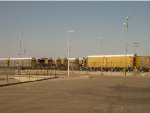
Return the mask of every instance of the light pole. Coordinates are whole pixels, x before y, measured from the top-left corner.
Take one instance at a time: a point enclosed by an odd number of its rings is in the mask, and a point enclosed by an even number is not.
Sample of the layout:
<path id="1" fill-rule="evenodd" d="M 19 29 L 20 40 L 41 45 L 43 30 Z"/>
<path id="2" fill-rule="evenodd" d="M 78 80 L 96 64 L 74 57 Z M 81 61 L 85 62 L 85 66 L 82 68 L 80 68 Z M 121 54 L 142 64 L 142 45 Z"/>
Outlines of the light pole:
<path id="1" fill-rule="evenodd" d="M 70 33 L 73 33 L 75 31 L 73 30 L 68 30 L 68 78 L 69 76 L 69 63 L 70 51 Z"/>
<path id="2" fill-rule="evenodd" d="M 21 59 L 20 61 L 22 54 L 21 48 L 22 50 L 22 44 L 23 32 L 21 32 L 20 36 L 19 45 L 20 49 L 20 53 L 18 54 L 19 56 L 19 63 L 18 61 L 19 65 L 19 74 L 21 71 L 20 72 L 21 69 Z"/>
<path id="3" fill-rule="evenodd" d="M 24 44 L 24 56 L 27 52 L 27 48 L 26 50 L 25 42 Z"/>
<path id="4" fill-rule="evenodd" d="M 134 52 L 136 55 L 136 48 L 138 47 L 138 43 L 134 43 L 133 48 L 134 48 Z"/>
<path id="5" fill-rule="evenodd" d="M 20 59 L 21 57 L 22 53 L 21 49 L 22 51 L 22 44 L 23 32 L 21 32 L 20 41 Z"/>
<path id="6" fill-rule="evenodd" d="M 126 28 L 126 32 L 125 45 L 126 46 L 125 51 L 125 56 L 127 54 L 128 50 L 127 51 L 128 45 L 128 21 L 131 17 L 132 16 L 128 15 L 125 20 L 124 24 Z"/>
<path id="7" fill-rule="evenodd" d="M 99 37 L 100 43 L 100 55 L 102 55 L 102 37 Z M 102 71 L 103 65 L 105 63 L 101 62 L 101 61 L 100 59 L 100 64 L 99 64 L 101 72 L 101 75 L 103 75 Z"/>
<path id="8" fill-rule="evenodd" d="M 102 55 L 102 37 L 99 37 L 100 43 L 100 55 Z"/>
<path id="9" fill-rule="evenodd" d="M 126 64 L 126 56 L 128 52 L 127 48 L 128 50 L 128 21 L 131 17 L 132 16 L 128 15 L 125 20 L 124 22 L 125 28 L 126 26 L 126 31 L 125 44 L 125 68 L 127 67 Z M 125 76 L 126 74 L 126 69 L 124 71 Z"/>

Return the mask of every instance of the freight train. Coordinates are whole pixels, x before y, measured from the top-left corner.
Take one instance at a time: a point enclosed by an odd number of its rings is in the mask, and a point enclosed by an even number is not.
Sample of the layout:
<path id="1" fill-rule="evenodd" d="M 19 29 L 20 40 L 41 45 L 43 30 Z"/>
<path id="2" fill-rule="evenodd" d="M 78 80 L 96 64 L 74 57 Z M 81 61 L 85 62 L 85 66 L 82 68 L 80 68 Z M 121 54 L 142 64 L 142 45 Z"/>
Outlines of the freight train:
<path id="1" fill-rule="evenodd" d="M 150 71 L 150 56 L 145 55 L 141 56 L 134 54 L 128 54 L 126 55 L 94 55 L 88 56 L 85 58 L 69 58 L 69 62 L 70 70 L 86 70 L 95 71 L 99 70 L 104 71 L 121 71 L 125 69 L 128 71 L 132 71 L 135 69 L 137 69 L 141 71 Z M 1 58 L 0 61 L 0 68 L 4 67 L 7 68 L 7 67 L 12 68 L 31 69 L 50 69 L 55 70 L 53 69 L 60 70 L 67 70 L 68 63 L 68 59 L 66 58 L 39 58 L 37 59 L 33 57 L 29 58 Z"/>

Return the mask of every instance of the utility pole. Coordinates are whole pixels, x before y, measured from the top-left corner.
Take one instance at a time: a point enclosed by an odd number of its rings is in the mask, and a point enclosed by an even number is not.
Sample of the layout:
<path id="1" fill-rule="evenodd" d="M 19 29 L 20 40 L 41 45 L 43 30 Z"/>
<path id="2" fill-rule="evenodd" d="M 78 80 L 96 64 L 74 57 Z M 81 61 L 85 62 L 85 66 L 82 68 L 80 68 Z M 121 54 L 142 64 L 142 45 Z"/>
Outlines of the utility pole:
<path id="1" fill-rule="evenodd" d="M 19 54 L 21 59 L 22 56 L 22 50 L 21 52 L 22 48 L 22 44 L 23 32 L 21 32 L 20 41 L 20 54 Z"/>
<path id="2" fill-rule="evenodd" d="M 68 78 L 69 76 L 69 63 L 70 51 L 70 33 L 73 33 L 75 31 L 73 30 L 68 30 Z"/>
<path id="3" fill-rule="evenodd" d="M 20 37 L 19 45 L 20 49 L 19 58 L 19 63 L 18 61 L 19 65 L 19 74 L 21 71 L 20 72 L 21 68 L 21 63 L 22 51 L 22 44 L 23 32 L 21 32 Z"/>
<path id="4" fill-rule="evenodd" d="M 134 54 L 137 54 L 136 51 L 137 46 L 138 48 L 138 43 L 134 43 L 133 47 L 134 49 Z"/>
<path id="5" fill-rule="evenodd" d="M 126 46 L 125 50 L 125 54 L 129 53 L 128 52 L 128 20 L 132 17 L 130 15 L 126 17 L 124 24 L 126 28 L 126 32 L 125 45 Z"/>
<path id="6" fill-rule="evenodd" d="M 125 20 L 124 24 L 126 28 L 126 32 L 125 43 L 125 68 L 127 68 L 126 62 L 127 60 L 126 59 L 128 51 L 128 21 L 131 17 L 132 16 L 128 15 Z M 124 69 L 124 73 L 126 76 L 126 69 Z"/>
<path id="7" fill-rule="evenodd" d="M 100 55 L 102 55 L 102 37 L 99 37 L 100 43 Z"/>

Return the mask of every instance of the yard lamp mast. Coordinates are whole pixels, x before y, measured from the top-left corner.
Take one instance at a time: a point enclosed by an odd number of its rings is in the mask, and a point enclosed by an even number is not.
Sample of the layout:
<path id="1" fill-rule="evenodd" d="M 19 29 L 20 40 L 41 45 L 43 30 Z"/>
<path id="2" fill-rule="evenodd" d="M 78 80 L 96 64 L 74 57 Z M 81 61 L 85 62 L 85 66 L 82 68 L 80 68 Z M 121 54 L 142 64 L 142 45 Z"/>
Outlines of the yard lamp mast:
<path id="1" fill-rule="evenodd" d="M 73 30 L 68 30 L 68 78 L 69 76 L 69 63 L 70 51 L 70 33 L 73 33 L 75 31 Z"/>
<path id="2" fill-rule="evenodd" d="M 126 31 L 125 44 L 125 57 L 127 55 L 128 51 L 128 21 L 131 17 L 132 16 L 128 15 L 125 20 L 124 22 L 125 28 L 126 26 Z M 127 67 L 126 64 L 126 57 L 125 60 L 125 68 Z M 126 69 L 124 71 L 125 76 L 126 74 Z"/>
<path id="3" fill-rule="evenodd" d="M 134 54 L 137 54 L 136 51 L 137 53 L 136 48 L 138 47 L 138 43 L 134 43 L 133 48 L 134 46 Z"/>
<path id="4" fill-rule="evenodd" d="M 22 54 L 22 50 L 21 52 L 22 48 L 22 44 L 23 32 L 21 32 L 21 34 L 19 44 L 20 50 L 19 57 L 21 60 Z M 21 61 L 20 59 L 19 61 L 19 72 L 20 74 L 21 66 Z"/>
<path id="5" fill-rule="evenodd" d="M 127 51 L 128 47 L 128 21 L 131 17 L 132 16 L 128 15 L 125 20 L 124 24 L 126 28 L 126 32 L 125 45 L 126 49 L 125 47 L 125 56 L 128 52 L 128 49 Z"/>
<path id="6" fill-rule="evenodd" d="M 102 37 L 99 37 L 100 43 L 100 55 L 102 55 Z"/>
<path id="7" fill-rule="evenodd" d="M 23 32 L 21 32 L 20 43 L 20 55 L 19 53 L 21 59 L 22 55 L 22 44 Z"/>

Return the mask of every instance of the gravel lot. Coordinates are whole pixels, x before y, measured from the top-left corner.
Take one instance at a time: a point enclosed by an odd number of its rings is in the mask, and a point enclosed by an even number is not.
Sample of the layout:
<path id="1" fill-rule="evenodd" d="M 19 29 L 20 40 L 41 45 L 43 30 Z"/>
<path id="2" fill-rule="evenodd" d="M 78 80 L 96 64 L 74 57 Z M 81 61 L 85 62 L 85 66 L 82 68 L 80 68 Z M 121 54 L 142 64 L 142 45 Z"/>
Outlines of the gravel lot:
<path id="1" fill-rule="evenodd" d="M 78 77 L 74 76 L 74 77 L 64 77 L 59 78 L 27 83 L 20 84 L 7 86 L 3 87 L 0 87 L 0 113 L 150 113 L 150 77 L 148 76 L 143 77 L 135 76 L 125 76 L 127 77 L 119 76 L 98 76 L 90 77 L 86 76 Z"/>

